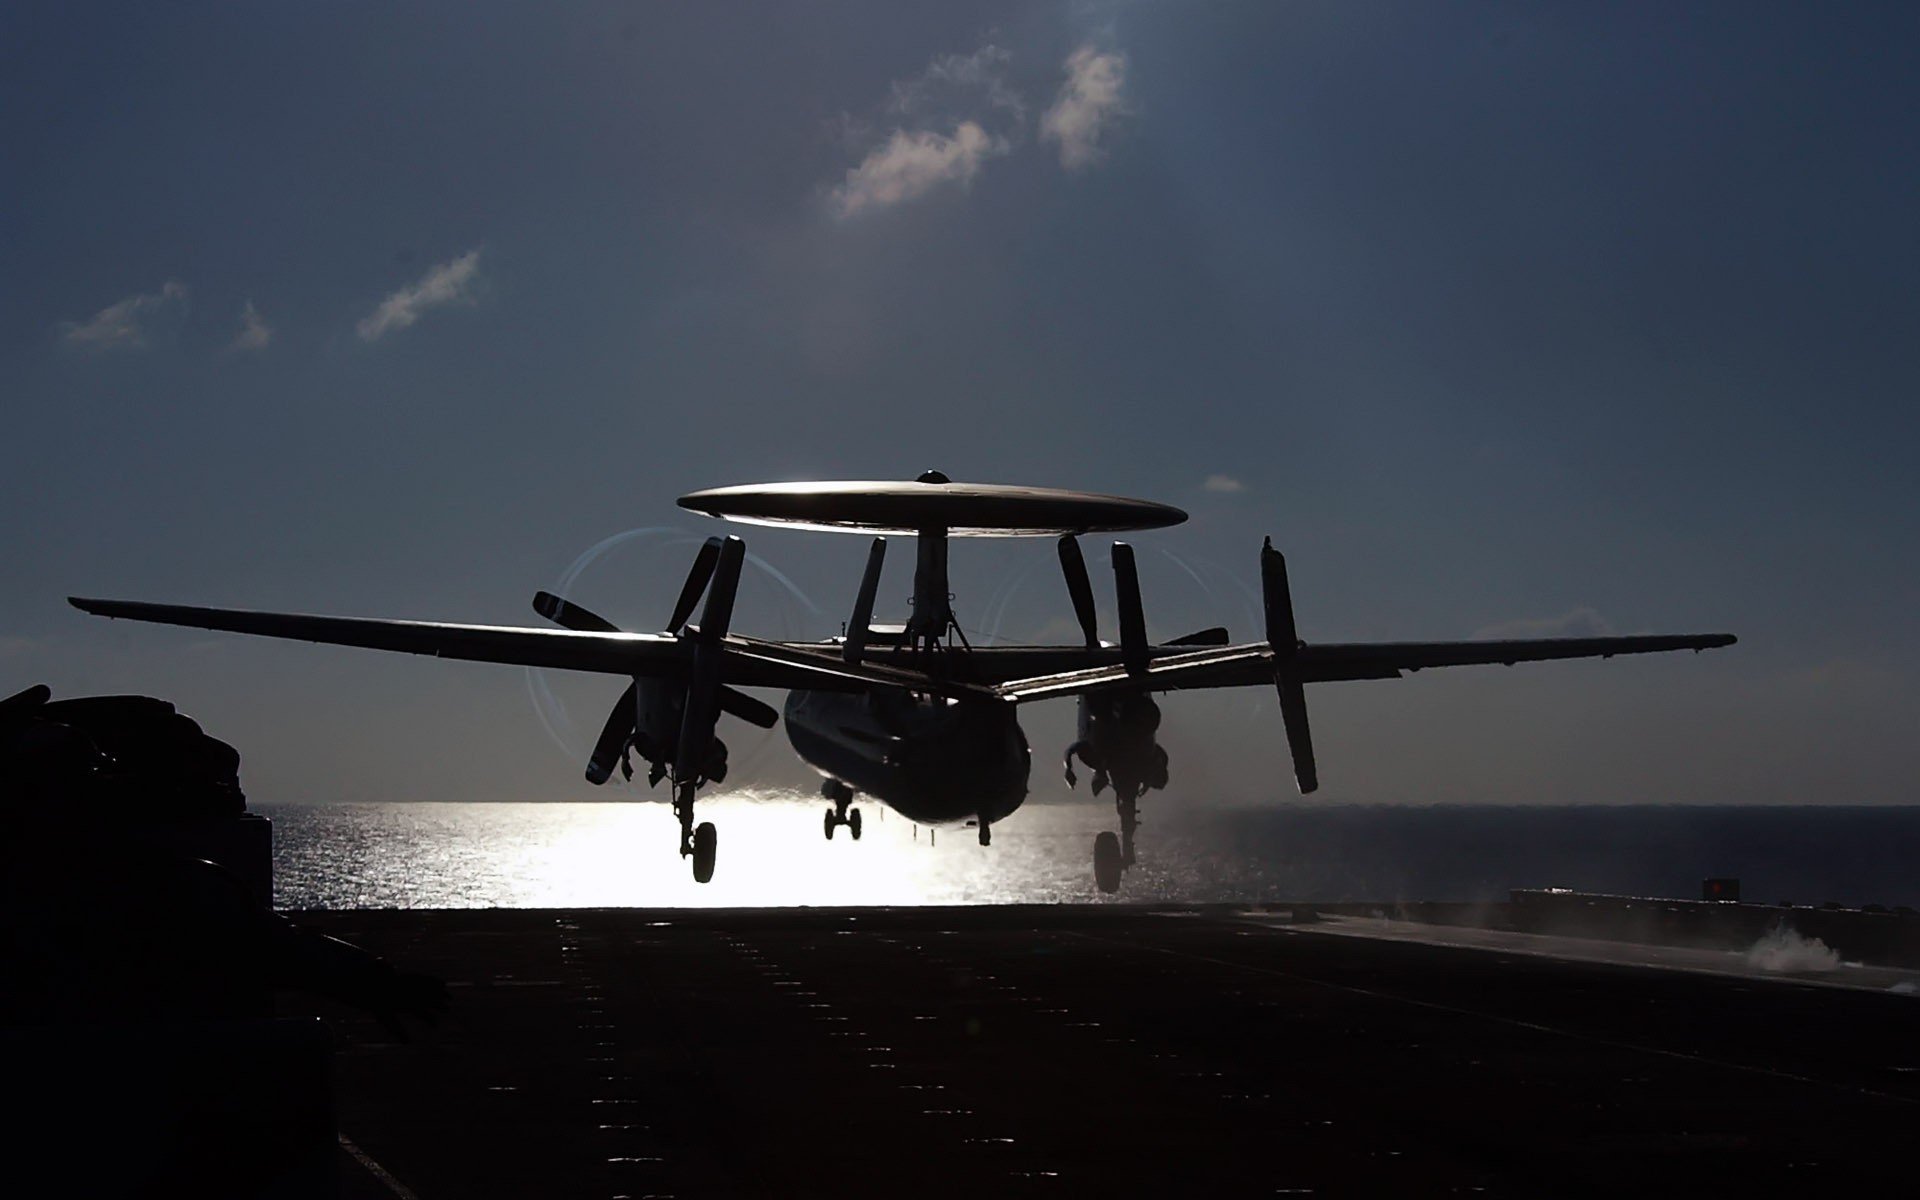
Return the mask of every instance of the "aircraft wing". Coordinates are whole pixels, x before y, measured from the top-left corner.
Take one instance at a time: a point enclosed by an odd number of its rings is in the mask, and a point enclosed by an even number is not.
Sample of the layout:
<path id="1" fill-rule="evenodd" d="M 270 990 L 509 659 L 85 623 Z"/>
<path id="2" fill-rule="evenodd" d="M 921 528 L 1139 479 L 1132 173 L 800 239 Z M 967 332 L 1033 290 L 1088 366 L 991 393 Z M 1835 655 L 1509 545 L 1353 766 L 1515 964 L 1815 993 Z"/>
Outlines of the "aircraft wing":
<path id="1" fill-rule="evenodd" d="M 1496 664 L 1683 650 L 1703 650 L 1733 644 L 1737 639 L 1731 634 L 1703 634 L 1484 641 L 1302 644 L 1292 662 L 1301 683 L 1391 678 L 1430 667 Z M 1137 672 L 1118 664 L 1007 681 L 995 689 L 1002 698 L 1019 702 L 1129 688 L 1163 691 L 1273 684 L 1276 675 L 1275 653 L 1267 643 L 1248 644 L 1156 658 Z"/>
<path id="2" fill-rule="evenodd" d="M 806 646 L 731 635 L 725 640 L 730 654 L 749 659 L 769 669 L 787 668 L 808 673 L 808 677 L 836 681 L 841 690 L 861 690 L 875 685 L 894 687 L 955 698 L 998 700 L 1002 698 L 993 687 L 977 683 L 933 677 L 924 672 L 871 662 L 849 663 L 835 654 Z M 833 690 L 829 686 L 816 682 L 785 685 L 801 686 L 819 690 Z"/>
<path id="3" fill-rule="evenodd" d="M 690 671 L 693 647 L 678 637 L 660 634 L 510 627 L 260 612 L 70 597 L 73 606 L 93 615 L 270 637 L 466 660 L 640 677 L 673 677 Z M 918 672 L 873 665 L 848 666 L 837 658 L 730 635 L 725 641 L 723 681 L 734 686 L 856 691 L 878 684 L 958 695 L 962 691 L 993 699 L 992 689 L 971 685 L 940 686 Z"/>

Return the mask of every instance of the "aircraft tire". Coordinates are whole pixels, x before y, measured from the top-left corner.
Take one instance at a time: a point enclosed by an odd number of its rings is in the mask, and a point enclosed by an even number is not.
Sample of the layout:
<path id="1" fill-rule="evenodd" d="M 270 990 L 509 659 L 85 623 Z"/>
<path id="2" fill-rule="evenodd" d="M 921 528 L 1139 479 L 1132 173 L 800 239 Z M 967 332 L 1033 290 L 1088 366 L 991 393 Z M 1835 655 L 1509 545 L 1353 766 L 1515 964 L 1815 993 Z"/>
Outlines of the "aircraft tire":
<path id="1" fill-rule="evenodd" d="M 1119 890 L 1122 871 L 1122 855 L 1117 835 L 1110 831 L 1099 833 L 1094 842 L 1094 867 L 1097 886 L 1102 893 L 1112 894 Z"/>
<path id="2" fill-rule="evenodd" d="M 717 832 L 712 822 L 703 822 L 694 830 L 692 862 L 693 876 L 696 882 L 704 884 L 710 881 L 715 870 L 717 851 Z"/>
<path id="3" fill-rule="evenodd" d="M 837 823 L 834 809 L 830 807 L 824 811 L 823 830 L 825 838 L 829 841 L 833 840 L 835 827 Z"/>
<path id="4" fill-rule="evenodd" d="M 847 822 L 852 839 L 858 841 L 861 836 L 862 827 L 860 810 L 854 809 L 848 813 Z"/>

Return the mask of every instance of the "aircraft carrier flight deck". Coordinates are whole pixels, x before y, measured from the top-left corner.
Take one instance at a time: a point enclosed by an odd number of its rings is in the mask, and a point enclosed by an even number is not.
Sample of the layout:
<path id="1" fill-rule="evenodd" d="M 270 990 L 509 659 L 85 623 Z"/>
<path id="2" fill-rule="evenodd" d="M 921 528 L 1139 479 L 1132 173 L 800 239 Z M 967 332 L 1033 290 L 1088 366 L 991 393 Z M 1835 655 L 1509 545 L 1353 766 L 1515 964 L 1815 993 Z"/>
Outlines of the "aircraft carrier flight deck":
<path id="1" fill-rule="evenodd" d="M 1784 979 L 1761 976 L 1714 952 L 1669 951 L 1658 968 L 1632 963 L 1644 947 L 1464 931 L 1425 937 L 1368 917 L 1290 920 L 1288 914 L 1079 906 L 830 910 L 341 911 L 295 914 L 298 921 L 449 981 L 453 1015 L 415 1041 L 396 1045 L 350 1011 L 300 1001 L 333 1025 L 343 1194 L 358 1197 L 907 1196 L 1845 1194 L 1908 1179 L 1906 1139 L 1920 1110 L 1920 1053 L 1911 973 L 1885 971 Z"/>

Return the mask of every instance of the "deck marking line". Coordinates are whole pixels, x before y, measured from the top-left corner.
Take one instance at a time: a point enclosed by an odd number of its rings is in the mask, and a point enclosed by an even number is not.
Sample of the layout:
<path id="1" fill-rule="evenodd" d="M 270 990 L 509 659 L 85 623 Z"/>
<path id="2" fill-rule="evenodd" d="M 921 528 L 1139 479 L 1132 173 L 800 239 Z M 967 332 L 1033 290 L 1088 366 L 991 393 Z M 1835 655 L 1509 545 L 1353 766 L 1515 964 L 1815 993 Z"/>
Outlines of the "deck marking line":
<path id="1" fill-rule="evenodd" d="M 417 1195 L 347 1137 L 343 1132 L 338 1135 L 338 1144 L 393 1194 L 399 1200 L 420 1200 Z"/>

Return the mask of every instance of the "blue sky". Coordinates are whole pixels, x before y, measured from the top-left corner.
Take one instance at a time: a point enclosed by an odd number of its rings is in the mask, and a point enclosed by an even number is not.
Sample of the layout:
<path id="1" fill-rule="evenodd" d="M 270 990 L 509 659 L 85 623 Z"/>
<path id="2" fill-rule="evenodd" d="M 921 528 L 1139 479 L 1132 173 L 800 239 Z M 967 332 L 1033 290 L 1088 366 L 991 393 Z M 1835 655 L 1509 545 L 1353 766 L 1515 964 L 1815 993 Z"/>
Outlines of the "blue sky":
<path id="1" fill-rule="evenodd" d="M 1320 640 L 1468 637 L 1494 631 L 1735 631 L 1742 644 L 1712 655 L 1444 672 L 1312 692 L 1329 801 L 1909 802 L 1918 799 L 1920 474 L 1911 467 L 1920 376 L 1920 139 L 1911 5 L 1204 5 L 368 6 L 19 5 L 0 15 L 0 386 L 8 435 L 0 445 L 0 668 L 13 685 L 163 694 L 242 747 L 254 797 L 582 798 L 594 794 L 536 714 L 521 672 L 99 622 L 64 607 L 65 594 L 514 624 L 589 546 L 640 528 L 580 574 L 574 596 L 640 628 L 662 621 L 701 523 L 671 505 L 694 487 L 802 477 L 952 477 L 1086 487 L 1186 506 L 1189 525 L 1140 537 L 1150 624 L 1163 637 L 1224 619 L 1246 637 L 1261 536 L 1289 552 L 1303 636 Z M 1168 702 L 1177 795 L 1256 802 L 1291 794 L 1271 700 L 1248 693 Z M 807 637 L 837 631 L 865 552 L 859 540 L 747 529 L 748 546 L 796 587 L 750 578 L 743 626 Z M 1070 628 L 1048 545 L 1016 542 L 955 550 L 961 620 L 1022 637 Z M 1071 707 L 1032 711 L 1036 796 L 1051 796 Z M 553 679 L 582 747 L 618 687 L 606 680 Z M 740 730 L 759 779 L 804 784 L 779 742 Z M 904 606 L 904 545 L 882 598 Z"/>

